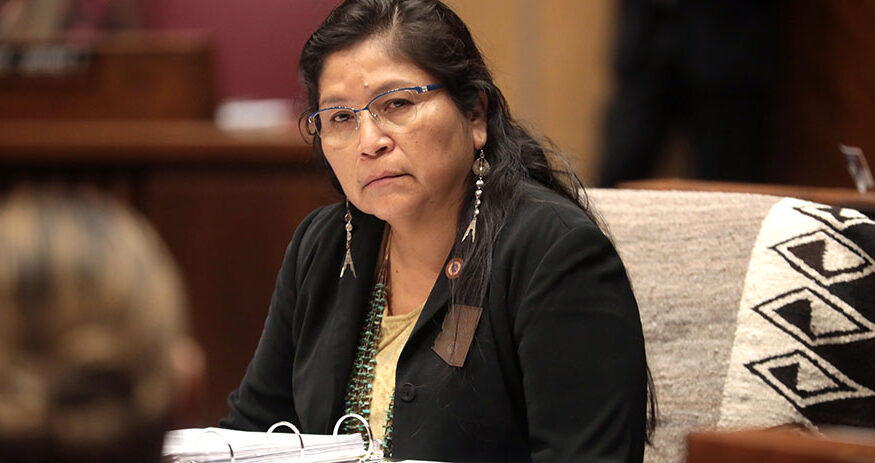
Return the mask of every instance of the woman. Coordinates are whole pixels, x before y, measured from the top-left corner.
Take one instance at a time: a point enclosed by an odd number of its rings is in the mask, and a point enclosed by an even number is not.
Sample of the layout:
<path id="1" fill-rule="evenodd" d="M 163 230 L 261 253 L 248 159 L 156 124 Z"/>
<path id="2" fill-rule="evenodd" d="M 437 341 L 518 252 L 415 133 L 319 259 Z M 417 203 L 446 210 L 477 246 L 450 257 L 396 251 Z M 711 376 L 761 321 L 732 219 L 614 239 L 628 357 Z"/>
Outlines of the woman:
<path id="1" fill-rule="evenodd" d="M 204 363 L 199 348 L 186 336 L 185 315 L 186 304 L 179 275 L 169 254 L 150 225 L 121 206 L 92 194 L 72 191 L 18 190 L 0 205 L 0 408 L 0 459 L 4 462 L 138 462 L 159 462 L 163 437 L 171 418 L 198 380 Z"/>
<path id="2" fill-rule="evenodd" d="M 514 121 L 464 23 L 437 0 L 350 0 L 337 7 L 304 45 L 300 70 L 310 98 L 306 124 L 314 139 L 314 151 L 326 160 L 347 201 L 315 211 L 299 226 L 285 256 L 260 344 L 240 387 L 229 396 L 230 412 L 223 426 L 260 431 L 280 420 L 292 420 L 303 432 L 330 433 L 336 420 L 347 412 L 362 414 L 393 457 L 454 461 L 641 461 L 646 433 L 647 372 L 639 316 L 623 267 L 611 244 L 580 205 L 574 184 L 550 168 L 547 150 Z"/>

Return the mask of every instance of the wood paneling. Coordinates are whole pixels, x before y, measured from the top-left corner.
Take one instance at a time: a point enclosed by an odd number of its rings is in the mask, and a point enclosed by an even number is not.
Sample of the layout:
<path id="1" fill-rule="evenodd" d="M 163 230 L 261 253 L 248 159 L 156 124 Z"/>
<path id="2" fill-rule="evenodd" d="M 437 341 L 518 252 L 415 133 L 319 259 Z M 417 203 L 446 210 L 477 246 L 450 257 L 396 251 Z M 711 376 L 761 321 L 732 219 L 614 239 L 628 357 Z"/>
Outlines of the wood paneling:
<path id="1" fill-rule="evenodd" d="M 191 330 L 207 355 L 206 387 L 196 416 L 188 418 L 198 425 L 213 425 L 228 412 L 224 401 L 228 394 L 241 380 L 260 336 L 276 277 L 285 249 L 299 222 L 317 206 L 337 201 L 336 197 L 321 173 L 300 169 L 254 170 L 239 169 L 186 171 L 163 169 L 153 173 L 143 184 L 143 211 L 161 233 L 180 265 L 191 296 Z"/>

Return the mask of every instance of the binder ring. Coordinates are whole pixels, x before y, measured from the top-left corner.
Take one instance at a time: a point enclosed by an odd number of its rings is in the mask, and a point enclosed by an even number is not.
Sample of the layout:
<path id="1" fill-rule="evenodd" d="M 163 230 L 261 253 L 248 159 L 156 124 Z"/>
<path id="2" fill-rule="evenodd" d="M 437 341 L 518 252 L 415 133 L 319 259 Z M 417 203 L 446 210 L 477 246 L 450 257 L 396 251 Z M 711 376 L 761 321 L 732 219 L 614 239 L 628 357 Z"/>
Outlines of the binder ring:
<path id="1" fill-rule="evenodd" d="M 297 436 L 299 440 L 300 444 L 300 450 L 299 459 L 302 460 L 304 459 L 305 449 L 302 435 L 296 426 L 291 423 L 287 421 L 282 421 L 273 424 L 267 431 L 266 433 L 268 437 L 273 433 L 273 431 L 279 427 L 284 426 L 290 428 Z"/>
<path id="2" fill-rule="evenodd" d="M 332 435 L 337 436 L 341 426 L 344 421 L 350 418 L 354 418 L 363 423 L 368 435 L 368 448 L 365 454 L 359 461 L 366 461 L 372 457 L 376 450 L 377 446 L 373 437 L 373 435 L 367 420 L 358 414 L 352 413 L 351 414 L 347 414 L 338 419 L 335 425 Z"/>
<path id="3" fill-rule="evenodd" d="M 230 459 L 230 463 L 235 463 L 235 459 L 234 452 L 233 448 L 229 441 L 220 433 L 212 429 L 207 429 L 197 438 L 196 442 L 200 441 L 205 436 L 209 434 L 213 434 L 219 437 L 227 446 L 229 451 Z M 194 460 L 188 460 L 189 463 L 194 463 Z"/>

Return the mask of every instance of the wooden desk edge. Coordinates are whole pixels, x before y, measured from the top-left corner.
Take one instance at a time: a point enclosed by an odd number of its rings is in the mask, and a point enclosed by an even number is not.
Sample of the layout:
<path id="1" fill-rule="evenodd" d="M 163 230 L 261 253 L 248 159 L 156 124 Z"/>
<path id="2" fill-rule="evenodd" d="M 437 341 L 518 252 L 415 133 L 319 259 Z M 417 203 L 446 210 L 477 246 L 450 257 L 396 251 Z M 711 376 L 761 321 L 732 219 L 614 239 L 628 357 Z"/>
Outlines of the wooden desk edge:
<path id="1" fill-rule="evenodd" d="M 210 121 L 169 120 L 165 121 L 0 121 L 0 165 L 18 165 L 49 164 L 63 165 L 90 164 L 124 165 L 137 164 L 234 164 L 265 165 L 285 164 L 316 165 L 311 155 L 312 149 L 295 130 L 251 131 L 223 131 Z"/>
<path id="2" fill-rule="evenodd" d="M 796 460 L 805 461 L 819 460 L 825 462 L 875 462 L 875 440 L 861 439 L 846 439 L 839 436 L 826 437 L 802 431 L 787 429 L 765 429 L 761 430 L 724 431 L 702 431 L 690 433 L 687 437 L 687 463 L 742 461 L 779 462 Z M 752 459 L 756 456 L 763 458 Z"/>
<path id="3" fill-rule="evenodd" d="M 875 192 L 860 193 L 850 188 L 801 186 L 711 181 L 694 180 L 671 178 L 669 179 L 652 179 L 623 182 L 618 184 L 618 188 L 638 189 L 692 191 L 749 193 L 788 197 L 792 197 L 820 203 L 865 209 L 875 209 Z"/>

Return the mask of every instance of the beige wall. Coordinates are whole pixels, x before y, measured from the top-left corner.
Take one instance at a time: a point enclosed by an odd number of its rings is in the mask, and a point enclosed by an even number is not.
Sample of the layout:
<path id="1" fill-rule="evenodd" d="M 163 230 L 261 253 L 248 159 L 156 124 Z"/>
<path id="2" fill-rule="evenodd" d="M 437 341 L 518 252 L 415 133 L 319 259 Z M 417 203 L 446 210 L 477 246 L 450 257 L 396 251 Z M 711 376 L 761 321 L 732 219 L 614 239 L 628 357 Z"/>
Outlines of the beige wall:
<path id="1" fill-rule="evenodd" d="M 509 101 L 515 116 L 537 132 L 547 136 L 566 153 L 585 182 L 591 183 L 596 180 L 603 109 L 610 90 L 610 56 L 612 43 L 615 0 L 447 0 L 469 26 L 495 75 L 497 82 Z"/>

